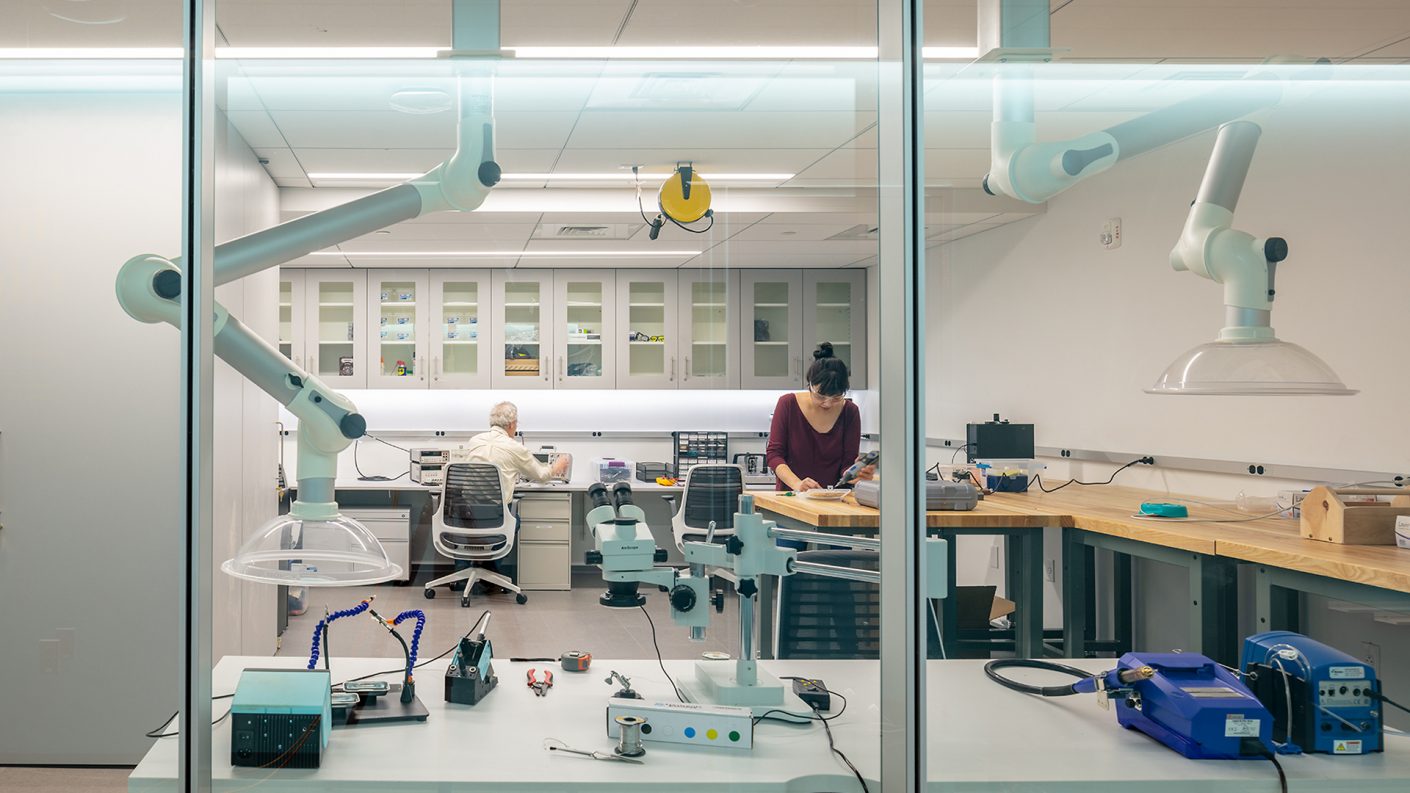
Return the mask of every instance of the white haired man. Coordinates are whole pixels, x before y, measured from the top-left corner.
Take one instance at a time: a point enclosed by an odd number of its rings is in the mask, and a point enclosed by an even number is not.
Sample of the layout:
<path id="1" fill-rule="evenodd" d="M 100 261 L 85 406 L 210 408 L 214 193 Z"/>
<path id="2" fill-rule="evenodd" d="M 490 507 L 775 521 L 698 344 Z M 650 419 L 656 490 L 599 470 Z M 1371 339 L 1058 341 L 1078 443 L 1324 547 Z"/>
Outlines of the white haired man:
<path id="1" fill-rule="evenodd" d="M 500 470 L 501 491 L 507 508 L 512 498 L 516 481 L 519 475 L 536 483 L 566 476 L 571 460 L 567 455 L 559 457 L 551 467 L 539 461 L 516 437 L 518 430 L 518 409 L 512 402 L 504 401 L 493 406 L 489 415 L 490 430 L 472 437 L 467 448 L 470 459 L 493 464 Z M 468 561 L 458 560 L 456 569 L 468 567 Z M 482 584 L 487 590 L 496 591 L 500 588 L 487 584 Z M 494 562 L 488 562 L 485 566 L 495 570 Z M 516 515 L 516 530 L 519 521 Z"/>

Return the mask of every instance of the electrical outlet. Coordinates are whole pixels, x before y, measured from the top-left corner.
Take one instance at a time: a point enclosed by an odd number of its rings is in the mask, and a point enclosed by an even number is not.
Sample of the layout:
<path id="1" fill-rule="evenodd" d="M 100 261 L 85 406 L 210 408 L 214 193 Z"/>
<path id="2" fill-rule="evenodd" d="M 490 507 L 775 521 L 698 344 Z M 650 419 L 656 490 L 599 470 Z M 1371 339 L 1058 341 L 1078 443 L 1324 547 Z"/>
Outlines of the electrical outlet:
<path id="1" fill-rule="evenodd" d="M 1371 642 L 1361 642 L 1361 660 L 1370 665 L 1379 671 L 1380 667 L 1381 649 L 1378 644 Z"/>
<path id="2" fill-rule="evenodd" d="M 1119 248 L 1122 242 L 1121 218 L 1111 218 L 1104 225 L 1101 233 L 1099 239 L 1102 245 L 1108 250 Z"/>
<path id="3" fill-rule="evenodd" d="M 1056 560 L 1045 560 L 1044 565 L 1044 577 L 1047 582 L 1055 582 L 1056 568 Z"/>
<path id="4" fill-rule="evenodd" d="M 990 556 L 990 567 L 994 569 L 998 569 L 1000 565 L 999 560 L 999 551 L 997 546 L 992 546 Z"/>

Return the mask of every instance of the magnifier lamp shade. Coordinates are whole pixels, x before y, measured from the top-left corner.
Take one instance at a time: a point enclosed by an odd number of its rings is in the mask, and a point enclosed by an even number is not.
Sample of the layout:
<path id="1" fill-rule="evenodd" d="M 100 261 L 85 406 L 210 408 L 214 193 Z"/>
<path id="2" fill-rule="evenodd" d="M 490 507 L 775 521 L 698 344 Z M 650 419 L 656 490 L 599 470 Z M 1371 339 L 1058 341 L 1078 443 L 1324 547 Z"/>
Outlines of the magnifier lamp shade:
<path id="1" fill-rule="evenodd" d="M 222 571 L 239 578 L 262 583 L 305 586 L 341 586 L 374 584 L 400 578 L 403 572 L 400 566 L 392 563 L 378 539 L 360 522 L 339 514 L 326 519 L 303 519 L 290 515 L 281 515 L 264 524 L 236 555 L 222 564 Z"/>
<path id="2" fill-rule="evenodd" d="M 1199 345 L 1176 359 L 1145 393 L 1177 395 L 1237 395 L 1260 396 L 1351 395 L 1358 392 L 1346 387 L 1330 367 L 1317 356 L 1299 345 L 1273 339 L 1265 341 L 1241 341 L 1221 340 Z"/>

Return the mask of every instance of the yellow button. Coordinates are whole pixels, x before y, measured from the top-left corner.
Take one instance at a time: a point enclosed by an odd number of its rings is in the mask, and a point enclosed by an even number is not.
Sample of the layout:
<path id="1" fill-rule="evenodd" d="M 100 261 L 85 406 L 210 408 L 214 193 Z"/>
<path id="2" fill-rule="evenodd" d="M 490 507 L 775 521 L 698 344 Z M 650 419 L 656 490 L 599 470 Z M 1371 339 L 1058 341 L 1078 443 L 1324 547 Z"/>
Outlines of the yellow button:
<path id="1" fill-rule="evenodd" d="M 717 730 L 713 729 L 709 729 L 706 733 L 706 737 L 710 740 L 715 740 L 718 736 Z"/>

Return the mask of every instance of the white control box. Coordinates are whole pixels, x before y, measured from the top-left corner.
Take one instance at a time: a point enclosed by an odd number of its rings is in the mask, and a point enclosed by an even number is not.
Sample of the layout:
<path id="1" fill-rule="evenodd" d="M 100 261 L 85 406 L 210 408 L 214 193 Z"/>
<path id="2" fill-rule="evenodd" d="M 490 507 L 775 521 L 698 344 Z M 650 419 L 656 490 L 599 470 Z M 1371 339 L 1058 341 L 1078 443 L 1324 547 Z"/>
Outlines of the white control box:
<path id="1" fill-rule="evenodd" d="M 617 740 L 620 731 L 614 719 L 618 716 L 634 716 L 647 719 L 642 728 L 642 740 L 698 746 L 709 746 L 749 750 L 753 744 L 753 712 L 748 708 L 620 698 L 611 698 L 608 704 L 606 716 L 608 736 Z"/>

